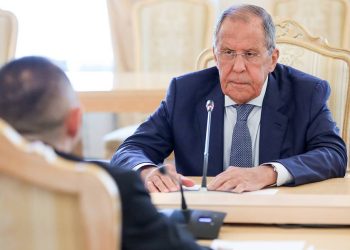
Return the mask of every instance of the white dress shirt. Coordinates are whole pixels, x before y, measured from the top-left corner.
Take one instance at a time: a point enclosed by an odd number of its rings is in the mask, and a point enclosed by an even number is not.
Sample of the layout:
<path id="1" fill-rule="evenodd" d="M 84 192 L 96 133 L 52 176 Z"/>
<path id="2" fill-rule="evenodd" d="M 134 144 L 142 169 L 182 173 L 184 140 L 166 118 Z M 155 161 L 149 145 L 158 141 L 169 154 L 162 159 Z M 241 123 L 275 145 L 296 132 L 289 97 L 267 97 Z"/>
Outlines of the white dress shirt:
<path id="1" fill-rule="evenodd" d="M 264 83 L 263 87 L 259 96 L 252 100 L 247 103 L 255 106 L 249 115 L 247 120 L 247 124 L 251 138 L 252 144 L 252 154 L 254 167 L 259 165 L 259 154 L 260 132 L 260 127 L 261 113 L 263 100 L 265 95 L 268 82 L 268 76 Z M 231 99 L 225 95 L 225 103 L 224 126 L 224 141 L 223 164 L 224 164 L 223 168 L 225 169 L 229 168 L 231 146 L 232 142 L 232 137 L 233 129 L 236 123 L 237 117 L 237 112 L 233 105 L 237 104 Z M 273 165 L 277 173 L 277 180 L 276 185 L 279 186 L 290 182 L 294 179 L 289 172 L 282 164 L 275 162 L 264 163 Z"/>

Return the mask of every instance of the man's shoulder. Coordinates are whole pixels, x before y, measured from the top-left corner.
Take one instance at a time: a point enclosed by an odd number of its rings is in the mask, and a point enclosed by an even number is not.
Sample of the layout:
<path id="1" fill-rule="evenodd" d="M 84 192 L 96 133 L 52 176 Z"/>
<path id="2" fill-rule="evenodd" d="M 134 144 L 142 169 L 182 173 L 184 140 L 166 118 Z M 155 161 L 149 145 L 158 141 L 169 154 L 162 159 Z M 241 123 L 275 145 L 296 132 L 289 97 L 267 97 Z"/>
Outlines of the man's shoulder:
<path id="1" fill-rule="evenodd" d="M 215 66 L 210 68 L 190 73 L 180 76 L 173 78 L 168 88 L 166 100 L 167 104 L 168 112 L 172 113 L 175 110 L 179 110 L 178 115 L 183 116 L 184 109 L 187 114 L 194 112 L 199 102 L 207 101 L 205 99 L 209 96 L 223 95 L 220 87 L 220 83 L 218 70 Z"/>
<path id="2" fill-rule="evenodd" d="M 315 83 L 325 81 L 320 78 L 300 70 L 290 66 L 282 64 L 277 64 L 275 69 L 273 73 L 276 78 L 281 79 L 288 80 L 288 79 L 297 83 L 301 81 L 306 82 Z"/>
<path id="3" fill-rule="evenodd" d="M 269 91 L 273 90 L 278 91 L 279 95 L 285 102 L 295 100 L 292 102 L 297 102 L 310 103 L 316 92 L 321 96 L 326 97 L 330 94 L 330 86 L 328 82 L 324 80 L 312 75 L 299 70 L 292 67 L 281 64 L 277 64 L 275 69 L 269 78 L 269 84 L 271 83 Z"/>
<path id="4" fill-rule="evenodd" d="M 275 83 L 281 91 L 293 93 L 301 93 L 306 97 L 310 95 L 314 92 L 315 88 L 319 88 L 325 90 L 323 91 L 328 92 L 329 88 L 329 83 L 325 80 L 320 78 L 297 69 L 286 65 L 281 64 L 277 64 L 275 69 L 271 75 L 271 81 Z"/>
<path id="5" fill-rule="evenodd" d="M 206 93 L 214 88 L 218 87 L 220 85 L 218 69 L 215 66 L 210 68 L 206 69 L 189 73 L 173 78 L 169 88 L 171 91 L 175 91 L 181 94 L 182 97 L 189 95 L 193 99 L 193 93 L 196 93 L 196 95 L 201 95 L 201 92 Z"/>
<path id="6" fill-rule="evenodd" d="M 176 81 L 192 81 L 197 82 L 201 80 L 201 79 L 206 80 L 214 79 L 218 79 L 219 75 L 218 70 L 216 66 L 208 68 L 201 70 L 192 72 L 179 76 L 175 77 Z"/>

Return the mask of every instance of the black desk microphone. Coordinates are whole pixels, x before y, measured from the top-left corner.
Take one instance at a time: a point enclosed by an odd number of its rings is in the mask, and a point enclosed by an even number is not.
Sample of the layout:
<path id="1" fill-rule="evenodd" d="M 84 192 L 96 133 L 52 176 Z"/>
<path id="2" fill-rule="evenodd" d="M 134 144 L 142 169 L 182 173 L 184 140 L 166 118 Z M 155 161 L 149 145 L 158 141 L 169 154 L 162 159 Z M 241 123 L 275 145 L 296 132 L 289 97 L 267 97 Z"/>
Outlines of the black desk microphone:
<path id="1" fill-rule="evenodd" d="M 187 206 L 181 182 L 169 173 L 164 165 L 158 168 L 161 174 L 168 176 L 175 182 L 180 186 L 181 200 L 181 209 L 163 209 L 159 211 L 164 214 L 181 227 L 186 228 L 195 238 L 200 239 L 213 239 L 217 238 L 224 219 L 227 213 L 205 210 L 198 210 L 188 209 Z M 189 192 L 195 192 L 194 190 Z"/>

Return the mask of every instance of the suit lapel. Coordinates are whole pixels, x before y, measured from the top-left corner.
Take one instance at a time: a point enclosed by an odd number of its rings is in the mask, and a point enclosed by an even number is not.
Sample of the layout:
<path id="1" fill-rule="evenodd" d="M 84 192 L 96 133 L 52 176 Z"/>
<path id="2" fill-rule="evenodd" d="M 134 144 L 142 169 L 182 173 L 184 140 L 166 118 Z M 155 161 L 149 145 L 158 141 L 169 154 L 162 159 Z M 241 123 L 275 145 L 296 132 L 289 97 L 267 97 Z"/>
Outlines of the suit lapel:
<path id="1" fill-rule="evenodd" d="M 200 132 L 201 140 L 202 152 L 204 152 L 206 132 L 207 119 L 206 102 L 210 99 L 214 101 L 214 110 L 212 111 L 211 124 L 210 138 L 209 151 L 208 174 L 210 176 L 215 176 L 223 171 L 223 137 L 224 105 L 224 96 L 221 90 L 219 79 L 217 78 L 215 86 L 205 97 L 198 102 L 196 109 L 196 113 L 198 124 L 198 128 Z M 201 160 L 198 162 L 203 162 L 203 154 Z"/>
<path id="2" fill-rule="evenodd" d="M 273 74 L 270 74 L 267 88 L 263 103 L 261 117 L 260 137 L 259 154 L 259 163 L 269 162 L 280 158 L 280 154 L 282 146 L 283 139 L 286 132 L 288 122 L 288 118 L 280 111 L 283 106 L 282 94 L 281 94 L 277 84 L 277 82 Z"/>

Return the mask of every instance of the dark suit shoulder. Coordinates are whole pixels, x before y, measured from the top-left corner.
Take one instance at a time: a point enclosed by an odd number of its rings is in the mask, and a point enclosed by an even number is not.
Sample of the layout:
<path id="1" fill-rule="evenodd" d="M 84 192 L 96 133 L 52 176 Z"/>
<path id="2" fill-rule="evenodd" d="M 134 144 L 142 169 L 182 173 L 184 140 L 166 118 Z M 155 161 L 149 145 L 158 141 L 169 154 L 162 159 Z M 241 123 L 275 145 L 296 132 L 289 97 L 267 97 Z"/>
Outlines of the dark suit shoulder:
<path id="1" fill-rule="evenodd" d="M 278 83 L 283 87 L 283 85 L 288 84 L 286 83 L 295 85 L 295 87 L 298 87 L 303 89 L 308 88 L 313 88 L 318 84 L 327 84 L 326 81 L 310 74 L 304 72 L 292 67 L 285 65 L 281 64 L 277 64 L 275 69 L 272 74 L 272 76 L 276 78 Z"/>
<path id="2" fill-rule="evenodd" d="M 192 72 L 176 77 L 174 77 L 178 80 L 195 80 L 203 78 L 206 79 L 212 77 L 217 77 L 220 75 L 216 66 L 213 67 L 208 68 L 201 70 Z"/>
<path id="3" fill-rule="evenodd" d="M 307 104 L 311 104 L 311 101 L 317 91 L 320 98 L 324 100 L 328 98 L 330 93 L 330 86 L 328 82 L 319 78 L 296 69 L 292 67 L 281 64 L 277 64 L 276 68 L 270 75 L 269 81 L 278 89 L 281 99 L 286 103 L 297 102 L 301 102 Z"/>
<path id="4" fill-rule="evenodd" d="M 207 95 L 215 89 L 220 90 L 220 85 L 218 69 L 214 67 L 190 73 L 180 76 L 173 78 L 168 90 L 168 94 L 176 96 L 180 98 L 182 103 L 187 103 L 185 99 L 189 99 L 191 103 L 192 102 L 202 98 L 202 97 Z"/>
<path id="5" fill-rule="evenodd" d="M 211 88 L 219 83 L 219 75 L 218 71 L 216 67 L 211 67 L 211 68 L 189 73 L 184 75 L 173 78 L 172 83 L 176 82 L 177 86 L 177 88 L 183 88 L 187 91 L 192 88 L 198 88 L 202 87 L 207 88 Z"/>

